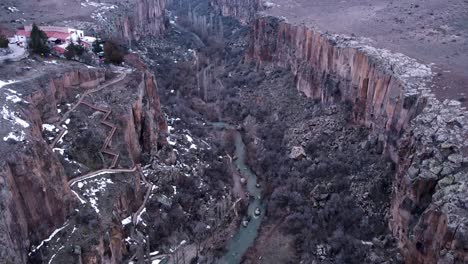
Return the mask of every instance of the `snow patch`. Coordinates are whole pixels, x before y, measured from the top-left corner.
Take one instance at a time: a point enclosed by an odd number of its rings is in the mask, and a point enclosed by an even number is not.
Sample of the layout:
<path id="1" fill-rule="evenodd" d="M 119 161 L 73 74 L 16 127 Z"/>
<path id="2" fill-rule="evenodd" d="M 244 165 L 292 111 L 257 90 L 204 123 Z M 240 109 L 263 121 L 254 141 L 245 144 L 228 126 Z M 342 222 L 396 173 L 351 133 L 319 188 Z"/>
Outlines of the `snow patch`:
<path id="1" fill-rule="evenodd" d="M 11 132 L 5 137 L 2 138 L 4 139 L 2 140 L 7 141 L 11 139 L 17 141 L 23 141 L 25 138 L 25 133 L 22 131 L 18 132 Z"/>
<path id="2" fill-rule="evenodd" d="M 66 129 L 64 132 L 60 137 L 58 141 L 59 145 L 61 143 L 63 143 L 63 138 L 68 132 Z"/>
<path id="3" fill-rule="evenodd" d="M 18 12 L 19 11 L 17 7 L 13 6 L 9 7 L 6 8 L 12 13 L 14 12 Z"/>
<path id="4" fill-rule="evenodd" d="M 42 127 L 42 129 L 50 132 L 52 132 L 57 128 L 53 125 L 49 124 L 43 124 Z"/>
<path id="5" fill-rule="evenodd" d="M 106 191 L 106 188 L 108 184 L 112 184 L 113 183 L 110 179 L 104 178 L 99 178 L 101 179 L 87 180 L 89 181 L 78 182 L 78 188 L 82 190 L 84 189 L 84 190 L 83 197 L 88 200 L 90 204 L 97 213 L 101 212 L 100 211 L 98 207 L 99 195 Z M 103 172 L 98 174 L 98 175 L 105 174 L 108 172 Z M 84 188 L 85 184 L 90 187 Z"/>
<path id="6" fill-rule="evenodd" d="M 0 88 L 4 87 L 3 86 L 11 84 L 17 82 L 13 80 L 9 80 L 5 82 L 6 81 L 1 81 L 0 79 Z"/>
<path id="7" fill-rule="evenodd" d="M 3 119 L 11 121 L 15 124 L 19 125 L 25 128 L 29 127 L 29 124 L 24 120 L 16 116 L 15 113 L 9 111 L 8 106 L 3 106 L 1 113 L 3 117 Z"/>
<path id="8" fill-rule="evenodd" d="M 53 148 L 54 153 L 55 152 L 59 152 L 61 154 L 59 155 L 64 155 L 64 153 L 65 149 L 59 148 Z"/>
<path id="9" fill-rule="evenodd" d="M 146 211 L 146 208 L 144 208 L 139 214 L 137 217 L 137 223 L 140 223 L 138 222 L 143 221 L 142 217 L 141 217 L 143 213 L 147 212 Z"/>
<path id="10" fill-rule="evenodd" d="M 83 204 L 86 204 L 86 201 L 81 198 L 76 192 L 72 190 L 72 193 L 76 195 L 80 201 L 82 205 Z"/>
<path id="11" fill-rule="evenodd" d="M 48 242 L 53 239 L 54 236 L 62 230 L 68 226 L 68 220 L 63 226 L 57 229 L 46 239 L 42 241 L 41 242 L 37 247 L 33 246 L 32 252 L 28 254 L 30 255 L 39 249 L 43 246 L 45 242 Z"/>
<path id="12" fill-rule="evenodd" d="M 21 99 L 21 98 L 16 95 L 7 95 L 6 98 L 6 100 L 12 101 L 14 103 L 18 103 L 24 100 Z"/>
<path id="13" fill-rule="evenodd" d="M 126 218 L 121 221 L 121 222 L 123 226 L 127 225 L 131 223 L 131 216 L 130 216 Z"/>
<path id="14" fill-rule="evenodd" d="M 172 138 L 168 137 L 167 140 L 169 144 L 173 146 L 176 145 L 177 142 L 176 139 L 172 140 L 170 139 Z"/>
<path id="15" fill-rule="evenodd" d="M 53 260 L 59 251 L 60 251 L 66 246 L 62 245 L 56 252 L 56 253 L 53 254 L 53 255 L 50 259 L 48 263 L 49 264 L 51 264 Z"/>
<path id="16" fill-rule="evenodd" d="M 98 209 L 97 204 L 98 199 L 97 197 L 95 198 L 90 198 L 90 202 L 92 207 L 95 209 L 96 213 L 100 214 L 98 213 L 101 211 Z"/>

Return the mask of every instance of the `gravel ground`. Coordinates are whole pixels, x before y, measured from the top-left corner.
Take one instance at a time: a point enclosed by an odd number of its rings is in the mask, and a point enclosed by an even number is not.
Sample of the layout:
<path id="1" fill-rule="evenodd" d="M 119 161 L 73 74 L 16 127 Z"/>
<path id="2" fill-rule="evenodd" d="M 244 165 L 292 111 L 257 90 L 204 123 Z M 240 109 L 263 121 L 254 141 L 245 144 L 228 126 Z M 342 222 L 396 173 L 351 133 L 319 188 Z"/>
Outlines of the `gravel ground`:
<path id="1" fill-rule="evenodd" d="M 413 57 L 426 64 L 430 64 L 435 75 L 434 80 L 434 91 L 439 98 L 462 100 L 467 104 L 468 62 L 468 1 L 458 0 L 425 0 L 403 1 L 369 0 L 354 0 L 350 1 L 332 0 L 273 0 L 268 2 L 271 7 L 265 13 L 285 18 L 292 23 L 304 23 L 308 25 L 316 26 L 319 30 L 342 34 L 354 35 L 365 38 L 373 46 L 384 48 Z"/>

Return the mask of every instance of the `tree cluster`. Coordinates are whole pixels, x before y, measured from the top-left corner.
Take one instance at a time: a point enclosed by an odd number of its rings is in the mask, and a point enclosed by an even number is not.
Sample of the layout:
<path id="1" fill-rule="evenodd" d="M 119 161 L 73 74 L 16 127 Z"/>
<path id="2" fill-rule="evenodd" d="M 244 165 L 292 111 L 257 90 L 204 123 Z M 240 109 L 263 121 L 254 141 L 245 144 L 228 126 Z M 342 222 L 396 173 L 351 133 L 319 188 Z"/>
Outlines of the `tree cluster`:
<path id="1" fill-rule="evenodd" d="M 46 33 L 38 28 L 36 24 L 33 24 L 28 45 L 29 48 L 33 53 L 41 55 L 45 55 L 49 53 L 50 49 L 47 44 L 47 38 L 48 40 Z"/>
<path id="2" fill-rule="evenodd" d="M 124 61 L 124 52 L 120 46 L 114 42 L 109 40 L 104 45 L 104 54 L 105 62 L 107 63 L 119 65 Z"/>
<path id="3" fill-rule="evenodd" d="M 311 263 L 317 260 L 319 248 L 323 248 L 327 258 L 332 258 L 334 263 L 365 263 L 368 259 L 368 249 L 360 241 L 370 241 L 374 238 L 387 234 L 386 224 L 381 215 L 368 213 L 357 201 L 352 191 L 353 183 L 357 181 L 356 173 L 363 170 L 364 164 L 372 164 L 376 162 L 357 153 L 355 158 L 343 151 L 336 150 L 331 147 L 335 139 L 339 137 L 339 132 L 334 135 L 319 137 L 309 142 L 305 147 L 309 159 L 293 160 L 288 157 L 288 151 L 285 147 L 285 131 L 288 131 L 283 122 L 271 123 L 267 122 L 260 131 L 264 144 L 265 149 L 255 154 L 259 157 L 257 169 L 267 177 L 267 195 L 270 199 L 267 210 L 270 219 L 286 219 L 283 228 L 284 233 L 295 236 L 295 248 L 301 261 Z M 369 200 L 375 204 L 379 204 L 388 199 L 377 193 L 388 194 L 389 185 L 384 183 L 385 177 L 369 191 Z M 371 176 L 364 174 L 359 181 Z M 353 146 L 350 151 L 355 151 Z"/>
<path id="4" fill-rule="evenodd" d="M 97 40 L 93 42 L 92 47 L 93 52 L 97 54 L 103 52 L 103 49 L 101 45 L 101 41 L 99 39 L 95 39 Z"/>
<path id="5" fill-rule="evenodd" d="M 75 44 L 73 41 L 68 45 L 64 54 L 67 59 L 70 60 L 77 58 L 77 57 L 80 58 L 84 55 L 86 51 L 84 47 L 80 45 L 81 40 L 78 40 L 78 44 Z"/>
<path id="6" fill-rule="evenodd" d="M 8 48 L 8 44 L 9 44 L 8 38 L 4 35 L 0 35 L 0 48 Z"/>

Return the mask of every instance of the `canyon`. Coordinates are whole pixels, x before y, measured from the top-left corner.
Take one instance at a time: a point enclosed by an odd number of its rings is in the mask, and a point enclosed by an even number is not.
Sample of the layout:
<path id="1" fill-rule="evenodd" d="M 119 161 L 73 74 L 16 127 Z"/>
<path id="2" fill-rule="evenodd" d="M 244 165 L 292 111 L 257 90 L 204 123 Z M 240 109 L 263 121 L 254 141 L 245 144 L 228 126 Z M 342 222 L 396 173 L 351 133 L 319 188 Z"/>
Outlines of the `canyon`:
<path id="1" fill-rule="evenodd" d="M 407 57 L 361 44 L 357 38 L 324 33 L 309 27 L 266 16 L 254 20 L 251 46 L 247 57 L 260 65 L 270 63 L 290 68 L 295 76 L 297 90 L 309 97 L 327 103 L 337 101 L 349 101 L 353 106 L 353 122 L 364 124 L 379 136 L 379 140 L 383 141 L 390 156 L 398 166 L 393 185 L 390 225 L 408 263 L 453 263 L 449 261 L 466 261 L 463 243 L 465 215 L 457 204 L 464 199 L 458 195 L 464 191 L 463 175 L 466 175 L 466 168 L 462 163 L 466 162 L 466 130 L 467 114 L 460 102 L 447 100 L 443 102 L 438 101 L 427 87 L 431 80 L 430 68 Z M 227 15 L 237 16 L 237 12 L 232 12 Z M 458 125 L 450 125 L 454 121 Z"/>
<path id="2" fill-rule="evenodd" d="M 321 1 L 199 0 L 137 0 L 126 3 L 103 2 L 116 7 L 105 11 L 93 23 L 135 52 L 126 55 L 124 67 L 93 67 L 74 62 L 33 58 L 0 67 L 0 83 L 3 119 L 0 128 L 2 214 L 0 256 L 6 263 L 155 263 L 291 263 L 463 263 L 468 261 L 466 239 L 468 235 L 466 204 L 468 165 L 468 119 L 463 82 L 467 76 L 463 69 L 465 30 L 456 31 L 456 18 L 444 34 L 456 36 L 457 42 L 422 44 L 413 38 L 398 47 L 375 29 L 363 30 L 367 23 L 389 8 L 405 7 L 359 1 L 366 11 L 356 12 L 357 6 L 350 2 L 341 13 L 334 9 L 338 3 Z M 234 239 L 253 224 L 258 226 L 256 239 L 245 240 L 246 251 L 238 250 Z M 422 3 L 408 7 L 417 13 L 432 10 L 439 3 L 433 0 L 428 8 Z M 449 45 L 461 54 L 452 67 L 445 45 Z M 261 199 L 265 205 L 259 206 L 261 218 L 252 220 L 254 208 L 247 209 Z M 447 54 L 446 59 L 432 58 L 425 50 Z M 342 19 L 356 22 L 344 25 L 332 20 L 343 15 Z M 207 125 L 223 121 L 224 130 Z M 458 19 L 459 13 L 448 8 L 445 12 Z M 246 188 L 241 181 L 257 176 Z M 85 4 L 80 12 L 94 12 Z M 365 20 L 355 19 L 366 12 Z"/>

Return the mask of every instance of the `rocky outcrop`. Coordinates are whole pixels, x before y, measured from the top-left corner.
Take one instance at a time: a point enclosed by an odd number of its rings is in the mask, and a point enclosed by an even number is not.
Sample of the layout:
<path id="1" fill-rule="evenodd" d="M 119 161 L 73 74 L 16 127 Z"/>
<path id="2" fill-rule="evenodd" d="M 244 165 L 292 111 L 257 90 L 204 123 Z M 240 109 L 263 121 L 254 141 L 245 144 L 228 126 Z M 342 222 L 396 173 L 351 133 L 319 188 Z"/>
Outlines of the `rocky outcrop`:
<path id="1" fill-rule="evenodd" d="M 43 120 L 52 120 L 58 118 L 57 105 L 63 102 L 71 96 L 71 91 L 80 87 L 86 89 L 96 85 L 104 78 L 103 73 L 86 70 L 71 70 L 60 77 L 47 80 L 35 80 L 27 83 L 11 85 L 8 89 L 16 94 L 27 94 L 28 90 L 31 94 L 20 101 L 8 101 L 8 95 L 0 98 L 3 106 L 1 130 L 3 140 L 0 141 L 0 148 L 2 152 L 2 157 L 0 161 L 1 203 L 2 210 L 0 227 L 1 233 L 0 258 L 7 263 L 26 263 L 27 255 L 31 245 L 47 237 L 55 229 L 63 224 L 70 202 L 70 190 L 67 183 L 67 177 L 60 162 L 42 138 L 42 126 Z"/>
<path id="2" fill-rule="evenodd" d="M 394 180 L 391 214 L 392 218 L 391 224 L 394 235 L 398 238 L 400 245 L 408 263 L 465 263 L 468 259 L 467 239 L 468 235 L 467 223 L 468 213 L 464 205 L 467 200 L 468 160 L 466 152 L 468 145 L 467 139 L 468 113 L 460 108 L 459 102 L 449 101 L 440 102 L 430 97 L 428 106 L 415 118 L 398 143 L 398 171 Z"/>
<path id="3" fill-rule="evenodd" d="M 161 109 L 157 85 L 154 75 L 147 71 L 144 71 L 141 75 L 141 79 L 136 93 L 137 97 L 131 105 L 131 115 L 127 115 L 129 119 L 126 123 L 125 128 L 125 139 L 132 158 L 135 163 L 139 163 L 141 160 L 141 154 L 143 153 L 155 155 L 158 149 L 167 144 L 166 139 L 168 127 L 163 113 Z"/>
<path id="4" fill-rule="evenodd" d="M 117 79 L 116 74 L 93 68 L 64 64 L 59 68 L 45 69 L 43 74 L 34 78 L 9 85 L 6 92 L 0 94 L 0 101 L 3 105 L 0 128 L 0 148 L 3 155 L 0 161 L 0 190 L 2 211 L 0 229 L 1 233 L 0 256 L 5 263 L 26 263 L 32 246 L 49 237 L 56 229 L 64 227 L 66 219 L 74 211 L 71 207 L 73 201 L 78 202 L 71 193 L 68 181 L 75 176 L 76 168 L 70 166 L 78 162 L 64 163 L 63 151 L 67 151 L 80 129 L 80 124 L 93 122 L 86 114 L 95 111 L 87 105 L 78 102 L 85 92 L 97 91 L 101 94 L 89 93 L 83 100 L 88 104 L 112 110 L 107 121 L 115 126 L 115 134 L 109 138 L 109 148 L 120 153 L 118 168 L 130 168 L 141 161 L 143 153 L 154 154 L 166 141 L 167 126 L 161 109 L 155 77 L 143 68 L 129 75 L 121 81 L 106 85 Z M 108 229 L 112 237 L 100 236 L 104 239 L 103 244 L 90 251 L 83 248 L 83 263 L 93 263 L 93 259 L 105 259 L 112 256 L 112 263 L 121 263 L 125 248 L 121 239 L 123 235 L 119 218 L 117 224 Z M 135 172 L 121 175 L 125 178 L 134 179 L 127 185 L 122 184 L 121 191 L 114 191 L 115 197 L 109 199 L 110 207 L 121 213 L 119 217 L 124 218 L 140 205 L 141 199 L 139 174 Z M 64 113 L 70 109 L 74 109 L 68 116 L 74 122 L 66 121 L 67 135 L 60 139 L 55 153 L 49 145 L 53 138 L 44 137 L 43 124 L 55 124 L 63 126 L 57 122 L 64 118 Z M 102 140 L 109 136 L 109 129 L 97 123 L 97 129 L 86 135 L 84 142 L 95 141 L 102 145 Z M 103 223 L 109 222 L 113 215 L 111 210 L 107 216 L 101 215 Z M 74 158 L 85 157 L 91 154 L 74 152 Z M 69 223 L 61 232 L 72 232 L 72 227 Z M 84 146 L 83 149 L 89 153 L 91 149 Z M 86 167 L 93 168 L 85 163 L 79 163 Z M 49 248 L 40 252 L 50 252 Z M 101 234 L 96 229 L 96 235 Z"/>
<path id="5" fill-rule="evenodd" d="M 229 16 L 237 18 L 241 23 L 246 24 L 254 18 L 256 13 L 260 10 L 262 6 L 260 0 L 210 0 L 212 6 L 219 12 L 224 16 Z"/>
<path id="6" fill-rule="evenodd" d="M 58 160 L 44 142 L 37 140 L 30 139 L 30 143 L 25 146 L 24 152 L 11 151 L 2 162 L 2 168 L 0 172 L 2 184 L 2 223 L 0 227 L 2 236 L 2 244 L 0 248 L 1 258 L 8 263 L 26 263 L 27 253 L 31 244 L 47 236 L 56 228 L 64 222 L 70 199 L 70 194 L 63 168 Z"/>
<path id="7" fill-rule="evenodd" d="M 386 131 L 392 131 L 392 134 L 398 135 L 411 119 L 421 112 L 426 103 L 427 99 L 418 95 L 430 76 L 430 69 L 402 55 L 394 54 L 384 50 L 378 50 L 368 46 L 361 45 L 354 39 L 336 35 L 324 34 L 316 30 L 299 25 L 293 25 L 275 18 L 265 17 L 254 20 L 250 51 L 246 59 L 255 61 L 260 66 L 273 62 L 278 66 L 290 68 L 296 77 L 296 88 L 308 97 L 326 102 L 339 101 L 347 101 L 354 105 L 354 115 L 355 120 L 372 128 L 382 135 L 387 135 Z"/>
<path id="8" fill-rule="evenodd" d="M 39 114 L 41 122 L 40 125 L 43 123 L 52 123 L 58 121 L 59 116 L 57 105 L 75 101 L 76 93 L 80 93 L 92 88 L 96 87 L 105 80 L 105 72 L 96 70 L 72 69 L 74 70 L 69 70 L 57 78 L 46 79 L 39 81 L 45 83 L 42 85 L 47 89 L 35 89 L 28 97 L 28 101 L 32 103 L 32 108 L 34 112 Z"/>
<path id="9" fill-rule="evenodd" d="M 394 188 L 392 203 L 392 220 L 390 224 L 408 263 L 437 263 L 443 259 L 464 260 L 466 252 L 462 238 L 468 236 L 460 226 L 466 219 L 466 211 L 458 204 L 466 199 L 460 193 L 465 185 L 466 166 L 462 164 L 463 156 L 461 151 L 466 143 L 467 116 L 456 101 L 442 104 L 432 97 L 425 84 L 430 81 L 430 69 L 403 55 L 362 45 L 358 40 L 349 37 L 327 34 L 299 25 L 294 25 L 273 18 L 263 17 L 254 21 L 251 48 L 247 58 L 263 65 L 273 62 L 277 65 L 290 68 L 296 77 L 296 88 L 310 98 L 325 102 L 348 101 L 353 107 L 354 121 L 366 125 L 379 136 L 380 140 L 386 145 L 388 152 L 399 168 L 393 184 Z M 450 151 L 444 149 L 442 144 L 449 145 Z M 458 160 L 456 164 L 449 159 Z M 405 136 L 400 140 L 403 132 Z M 434 142 L 437 137 L 440 141 Z"/>
<path id="10" fill-rule="evenodd" d="M 465 242 L 468 235 L 466 227 L 468 212 L 465 207 L 466 195 L 468 115 L 457 101 L 439 102 L 431 93 L 427 85 L 431 80 L 431 69 L 403 55 L 365 45 L 361 39 L 321 32 L 314 28 L 289 23 L 274 17 L 260 17 L 251 22 L 252 30 L 250 48 L 245 60 L 254 62 L 260 67 L 267 67 L 272 64 L 290 69 L 295 76 L 297 89 L 308 97 L 325 103 L 336 102 L 346 102 L 352 105 L 354 121 L 367 126 L 377 135 L 392 159 L 397 163 L 398 171 L 394 178 L 390 226 L 408 263 L 455 263 L 467 261 L 468 249 Z M 218 2 L 223 13 L 245 21 L 243 12 L 231 11 L 231 4 Z M 247 5 L 250 1 L 242 1 Z"/>
<path id="11" fill-rule="evenodd" d="M 146 36 L 157 36 L 163 33 L 166 27 L 165 24 L 166 19 L 165 14 L 165 7 L 166 3 L 165 0 L 136 0 L 135 2 L 127 3 L 123 3 L 124 7 L 123 15 L 116 18 L 117 29 L 119 36 L 131 43 L 131 41 L 137 41 Z"/>

